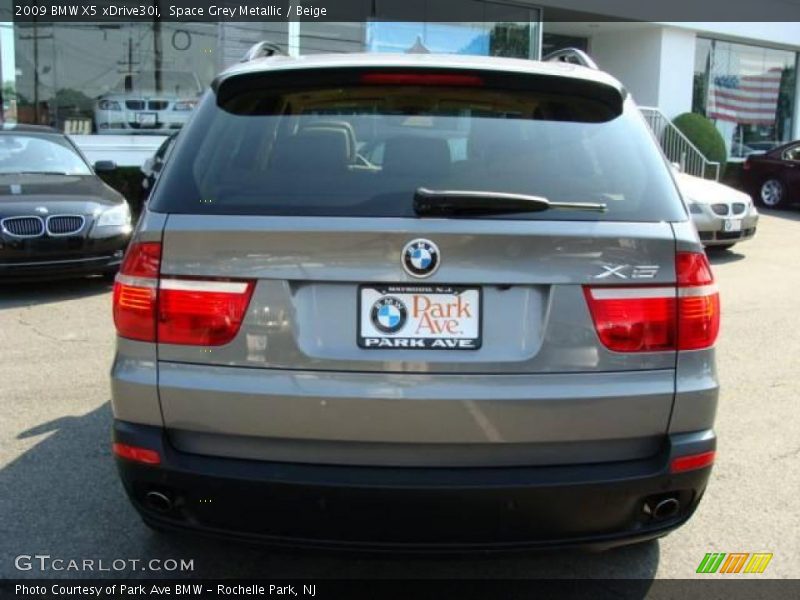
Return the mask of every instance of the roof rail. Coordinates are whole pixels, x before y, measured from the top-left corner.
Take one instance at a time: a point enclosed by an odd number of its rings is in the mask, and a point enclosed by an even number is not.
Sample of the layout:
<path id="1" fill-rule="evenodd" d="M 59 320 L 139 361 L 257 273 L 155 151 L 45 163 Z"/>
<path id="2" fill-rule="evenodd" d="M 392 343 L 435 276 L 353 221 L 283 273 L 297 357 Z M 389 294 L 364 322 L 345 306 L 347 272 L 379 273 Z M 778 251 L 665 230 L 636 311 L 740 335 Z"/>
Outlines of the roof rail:
<path id="1" fill-rule="evenodd" d="M 575 64 L 597 70 L 598 66 L 590 56 L 585 52 L 576 48 L 565 48 L 552 52 L 543 58 L 543 62 L 562 62 L 571 64 Z"/>
<path id="2" fill-rule="evenodd" d="M 262 41 L 253 45 L 245 54 L 240 61 L 241 63 L 249 62 L 256 59 L 278 55 L 286 55 L 286 53 L 276 44 L 266 41 Z"/>

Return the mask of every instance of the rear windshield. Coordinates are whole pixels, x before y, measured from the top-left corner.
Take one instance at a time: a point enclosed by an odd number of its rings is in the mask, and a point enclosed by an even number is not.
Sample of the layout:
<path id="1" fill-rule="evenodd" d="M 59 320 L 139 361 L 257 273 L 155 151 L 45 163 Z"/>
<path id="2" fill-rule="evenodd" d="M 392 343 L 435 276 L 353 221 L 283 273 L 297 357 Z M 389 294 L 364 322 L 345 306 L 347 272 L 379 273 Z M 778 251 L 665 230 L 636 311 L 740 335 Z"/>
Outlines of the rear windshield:
<path id="1" fill-rule="evenodd" d="M 603 202 L 609 207 L 605 214 L 555 209 L 539 213 L 504 214 L 490 218 L 533 219 L 669 221 L 686 219 L 677 192 L 658 148 L 632 102 L 626 101 L 622 110 L 587 94 L 559 93 L 557 89 L 500 89 L 478 85 L 418 85 L 400 80 L 400 84 L 303 84 L 243 86 L 234 94 L 208 92 L 178 143 L 152 199 L 151 208 L 159 212 L 209 214 L 323 216 L 414 217 L 413 198 L 417 188 L 515 193 L 542 196 L 558 202 Z"/>

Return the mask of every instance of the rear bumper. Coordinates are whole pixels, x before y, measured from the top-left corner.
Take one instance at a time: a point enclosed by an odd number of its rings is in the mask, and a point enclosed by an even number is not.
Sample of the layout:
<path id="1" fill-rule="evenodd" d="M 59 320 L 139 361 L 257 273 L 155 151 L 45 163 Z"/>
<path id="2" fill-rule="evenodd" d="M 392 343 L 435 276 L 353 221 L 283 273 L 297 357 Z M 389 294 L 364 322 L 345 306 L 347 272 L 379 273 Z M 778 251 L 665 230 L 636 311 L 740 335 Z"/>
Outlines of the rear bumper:
<path id="1" fill-rule="evenodd" d="M 667 467 L 673 457 L 712 450 L 717 442 L 712 431 L 668 436 L 659 454 L 645 460 L 557 467 L 449 468 L 365 467 L 278 463 L 194 455 L 172 449 L 162 428 L 115 421 L 114 441 L 158 450 L 162 459 L 159 466 L 146 466 L 117 458 L 117 465 L 127 493 L 142 517 L 152 525 L 262 542 L 316 547 L 421 551 L 502 550 L 544 547 L 583 546 L 602 548 L 659 537 L 684 523 L 693 513 L 705 490 L 711 468 L 672 475 Z M 659 521 L 642 509 L 648 500 L 676 497 L 681 504 L 677 514 Z M 154 510 L 145 499 L 149 491 L 162 492 L 173 501 L 169 510 Z"/>

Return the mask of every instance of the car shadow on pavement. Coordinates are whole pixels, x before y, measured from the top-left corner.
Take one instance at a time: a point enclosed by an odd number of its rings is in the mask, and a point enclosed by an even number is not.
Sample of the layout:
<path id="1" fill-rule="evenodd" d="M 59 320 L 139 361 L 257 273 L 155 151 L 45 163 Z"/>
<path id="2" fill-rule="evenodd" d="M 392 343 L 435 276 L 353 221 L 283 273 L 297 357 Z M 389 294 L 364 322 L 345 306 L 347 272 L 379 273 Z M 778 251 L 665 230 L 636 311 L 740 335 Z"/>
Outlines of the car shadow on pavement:
<path id="1" fill-rule="evenodd" d="M 800 221 L 800 205 L 796 204 L 783 209 L 769 209 L 762 207 L 758 208 L 760 214 L 783 219 L 796 221 Z"/>
<path id="2" fill-rule="evenodd" d="M 52 303 L 68 300 L 82 298 L 110 292 L 113 286 L 113 280 L 99 276 L 85 278 L 35 282 L 0 283 L 0 310 L 18 307 Z"/>
<path id="3" fill-rule="evenodd" d="M 27 448 L 0 470 L 0 533 L 3 538 L 0 577 L 119 577 L 156 578 L 160 577 L 364 579 L 381 578 L 493 579 L 576 578 L 637 580 L 626 584 L 627 597 L 645 597 L 660 563 L 658 541 L 597 553 L 561 551 L 469 555 L 455 557 L 390 555 L 274 549 L 183 534 L 158 534 L 145 527 L 126 499 L 109 451 L 111 414 L 108 403 L 82 416 L 64 416 L 17 433 L 14 442 Z M 102 559 L 107 566 L 117 559 L 192 559 L 194 570 L 187 572 L 142 571 L 142 567 L 108 572 L 18 571 L 15 567 L 15 556 L 38 553 L 66 559 Z"/>
<path id="4" fill-rule="evenodd" d="M 706 254 L 710 263 L 713 265 L 737 262 L 746 258 L 746 256 L 736 251 L 736 249 L 722 249 L 710 247 L 706 249 Z"/>

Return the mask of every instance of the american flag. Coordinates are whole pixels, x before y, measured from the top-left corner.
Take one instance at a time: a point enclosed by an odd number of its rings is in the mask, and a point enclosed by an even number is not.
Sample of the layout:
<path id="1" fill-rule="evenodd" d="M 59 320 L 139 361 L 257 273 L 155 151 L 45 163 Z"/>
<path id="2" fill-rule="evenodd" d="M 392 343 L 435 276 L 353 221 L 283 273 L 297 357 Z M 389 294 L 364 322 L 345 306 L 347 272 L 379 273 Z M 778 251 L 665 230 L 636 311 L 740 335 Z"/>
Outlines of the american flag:
<path id="1" fill-rule="evenodd" d="M 711 118 L 743 124 L 765 124 L 770 125 L 775 123 L 782 73 L 782 68 L 773 68 L 758 75 L 719 75 L 713 77 L 709 86 L 708 97 L 707 115 Z"/>

